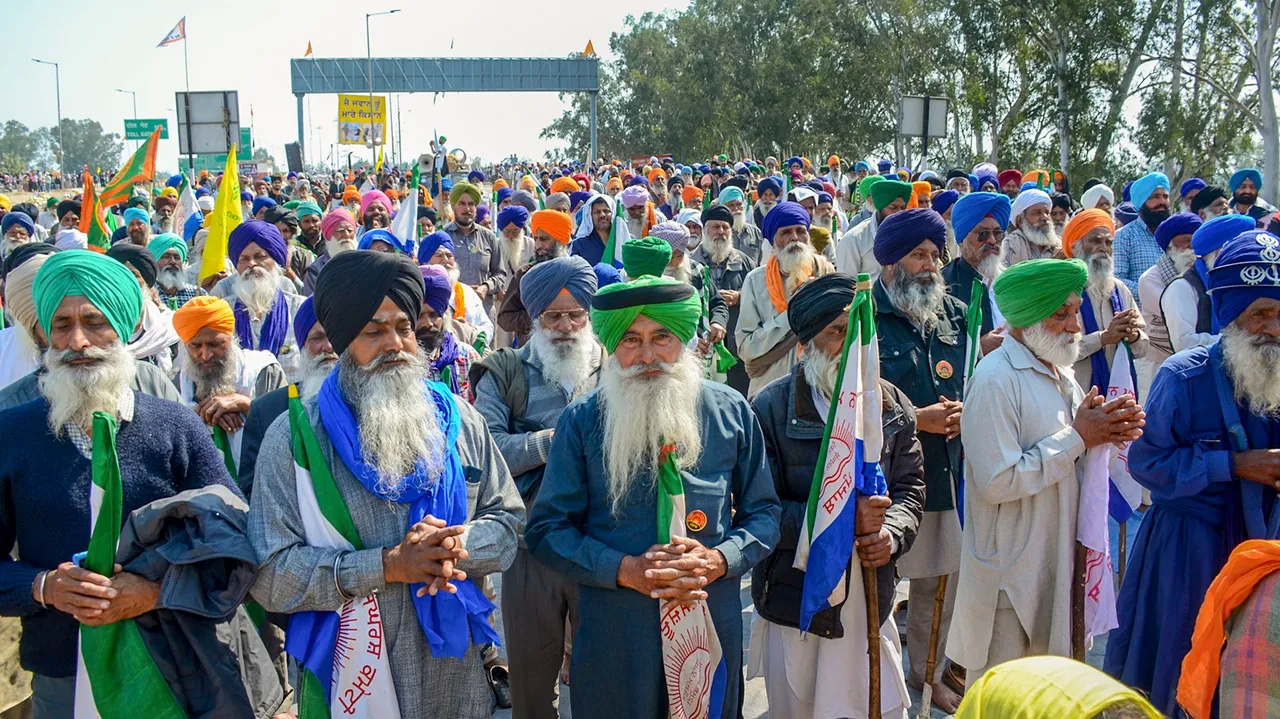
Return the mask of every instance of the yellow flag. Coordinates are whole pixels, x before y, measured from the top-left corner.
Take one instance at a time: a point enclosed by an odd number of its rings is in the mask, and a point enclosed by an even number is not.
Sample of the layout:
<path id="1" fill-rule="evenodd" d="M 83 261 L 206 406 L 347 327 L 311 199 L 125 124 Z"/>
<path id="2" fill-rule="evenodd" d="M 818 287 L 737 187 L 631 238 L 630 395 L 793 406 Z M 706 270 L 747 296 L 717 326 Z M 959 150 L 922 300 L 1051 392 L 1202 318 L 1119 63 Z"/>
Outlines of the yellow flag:
<path id="1" fill-rule="evenodd" d="M 224 270 L 228 249 L 228 238 L 232 230 L 242 222 L 238 165 L 236 157 L 237 148 L 234 144 L 227 156 L 227 163 L 216 198 L 208 235 L 205 241 L 199 279 L 201 281 Z"/>
<path id="2" fill-rule="evenodd" d="M 383 153 L 383 148 L 386 146 L 380 145 L 379 148 L 378 155 L 375 167 L 375 173 L 380 173 L 383 165 L 384 158 Z"/>
<path id="3" fill-rule="evenodd" d="M 596 54 L 593 47 L 592 41 L 589 40 L 582 54 L 585 56 L 593 56 Z"/>

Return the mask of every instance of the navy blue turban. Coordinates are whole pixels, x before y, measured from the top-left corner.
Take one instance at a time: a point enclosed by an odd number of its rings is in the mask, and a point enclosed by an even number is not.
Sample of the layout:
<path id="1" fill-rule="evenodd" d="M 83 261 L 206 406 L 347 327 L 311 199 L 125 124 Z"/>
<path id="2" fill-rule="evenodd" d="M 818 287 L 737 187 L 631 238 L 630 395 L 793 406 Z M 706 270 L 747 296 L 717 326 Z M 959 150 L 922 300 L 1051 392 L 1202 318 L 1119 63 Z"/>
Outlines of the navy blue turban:
<path id="1" fill-rule="evenodd" d="M 893 168 L 893 164 L 891 160 L 887 159 L 882 159 L 877 162 L 877 167 L 880 174 L 883 174 L 891 172 Z"/>
<path id="2" fill-rule="evenodd" d="M 499 205 L 504 201 L 513 196 L 514 190 L 509 187 L 503 187 L 496 191 L 496 200 Z"/>
<path id="3" fill-rule="evenodd" d="M 597 277 L 590 264 L 580 256 L 573 255 L 560 257 L 533 265 L 525 274 L 520 283 L 521 299 L 531 318 L 536 319 L 558 297 L 562 290 L 567 290 L 583 309 L 589 309 L 598 284 Z"/>
<path id="4" fill-rule="evenodd" d="M 809 214 L 802 205 L 794 202 L 785 201 L 778 204 L 765 216 L 762 229 L 765 236 L 772 246 L 776 234 L 781 228 L 798 225 L 802 225 L 807 229 L 811 224 L 811 219 Z"/>
<path id="5" fill-rule="evenodd" d="M 829 193 L 823 191 L 818 193 L 818 204 L 833 204 L 834 197 Z"/>
<path id="6" fill-rule="evenodd" d="M 237 226 L 230 234 L 228 240 L 228 256 L 234 264 L 238 264 L 238 259 L 248 244 L 255 243 L 270 255 L 277 265 L 283 270 L 287 257 L 287 246 L 279 229 L 274 224 L 260 220 L 249 220 Z"/>
<path id="7" fill-rule="evenodd" d="M 295 314 L 293 328 L 298 348 L 304 347 L 308 335 L 317 321 L 314 305 L 314 295 L 306 298 L 300 305 Z"/>
<path id="8" fill-rule="evenodd" d="M 445 269 L 439 266 L 423 265 L 419 268 L 423 279 L 424 291 L 424 301 L 439 317 L 444 317 L 454 297 L 454 287 Z"/>
<path id="9" fill-rule="evenodd" d="M 529 212 L 523 206 L 512 204 L 498 212 L 496 220 L 496 226 L 500 233 L 503 230 L 509 225 L 514 223 L 523 229 L 529 218 Z"/>
<path id="10" fill-rule="evenodd" d="M 959 191 L 952 189 L 943 191 L 936 196 L 932 198 L 932 208 L 940 214 L 945 214 L 948 209 L 952 208 L 960 197 Z"/>
<path id="11" fill-rule="evenodd" d="M 1215 331 L 1230 324 L 1256 300 L 1261 298 L 1280 299 L 1280 237 L 1260 230 L 1250 230 L 1234 237 L 1223 246 L 1208 277 L 1208 285 L 1217 326 Z"/>
<path id="12" fill-rule="evenodd" d="M 596 263 L 592 268 L 597 280 L 597 291 L 602 288 L 622 281 L 621 275 L 618 270 L 610 264 L 600 263 Z"/>
<path id="13" fill-rule="evenodd" d="M 757 188 L 758 194 L 762 197 L 764 192 L 769 191 L 773 191 L 779 198 L 782 194 L 782 183 L 778 178 L 770 176 L 761 180 L 758 184 Z"/>
<path id="14" fill-rule="evenodd" d="M 10 228 L 16 225 L 23 227 L 26 231 L 29 238 L 34 238 L 35 234 L 35 224 L 25 212 L 11 211 L 6 214 L 2 222 L 0 222 L 0 235 L 7 234 Z"/>
<path id="15" fill-rule="evenodd" d="M 946 239 L 946 223 L 939 214 L 932 209 L 917 208 L 896 212 L 878 225 L 873 248 L 875 258 L 882 266 L 896 263 L 926 240 L 932 240 L 941 253 Z"/>
<path id="16" fill-rule="evenodd" d="M 971 192 L 958 199 L 952 207 L 951 221 L 957 242 L 963 242 L 969 233 L 987 216 L 993 216 L 1002 231 L 1007 229 L 1012 209 L 1011 200 L 1005 194 L 994 192 Z"/>
<path id="17" fill-rule="evenodd" d="M 443 231 L 436 231 L 421 240 L 418 251 L 417 259 L 420 264 L 429 264 L 435 253 L 442 247 L 447 248 L 450 252 L 454 252 L 454 244 L 451 236 L 447 233 Z"/>
<path id="18" fill-rule="evenodd" d="M 591 197 L 592 193 L 584 191 L 576 191 L 569 194 L 570 208 L 571 212 L 575 210 L 583 203 Z"/>
<path id="19" fill-rule="evenodd" d="M 1114 214 L 1116 219 L 1121 226 L 1130 224 L 1138 219 L 1139 215 L 1138 210 L 1131 201 L 1126 201 L 1115 207 Z"/>
<path id="20" fill-rule="evenodd" d="M 1202 224 L 1202 220 L 1196 213 L 1184 212 L 1172 215 L 1161 223 L 1154 232 L 1155 238 L 1162 251 L 1167 251 L 1169 244 L 1174 237 L 1181 235 L 1193 235 Z"/>
<path id="21" fill-rule="evenodd" d="M 807 344 L 848 308 L 854 299 L 856 291 L 856 278 L 849 274 L 837 272 L 818 277 L 802 284 L 795 292 L 788 304 L 788 324 L 801 344 Z"/>

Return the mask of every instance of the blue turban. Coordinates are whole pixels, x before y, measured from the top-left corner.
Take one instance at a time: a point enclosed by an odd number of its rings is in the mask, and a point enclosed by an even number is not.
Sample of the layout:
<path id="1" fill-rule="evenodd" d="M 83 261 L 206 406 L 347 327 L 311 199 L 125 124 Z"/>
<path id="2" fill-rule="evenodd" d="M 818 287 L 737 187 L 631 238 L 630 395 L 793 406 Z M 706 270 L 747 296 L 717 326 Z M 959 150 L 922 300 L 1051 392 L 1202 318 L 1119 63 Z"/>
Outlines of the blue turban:
<path id="1" fill-rule="evenodd" d="M 357 250 L 370 250 L 374 241 L 381 241 L 393 247 L 400 253 L 408 254 L 408 249 L 405 243 L 388 230 L 381 228 L 377 228 L 365 232 L 361 237 L 357 246 Z"/>
<path id="2" fill-rule="evenodd" d="M 269 197 L 265 196 L 261 196 L 254 199 L 251 208 L 251 214 L 255 216 L 263 209 L 277 206 L 277 203 Z"/>
<path id="3" fill-rule="evenodd" d="M 1126 201 L 1115 207 L 1114 213 L 1116 220 L 1122 225 L 1127 225 L 1137 220 L 1139 216 L 1138 210 L 1131 201 Z"/>
<path id="4" fill-rule="evenodd" d="M 555 300 L 562 290 L 567 290 L 583 309 L 589 309 L 598 285 L 597 277 L 586 260 L 579 256 L 574 255 L 555 258 L 533 265 L 522 278 L 520 285 L 521 299 L 531 318 L 536 319 Z"/>
<path id="5" fill-rule="evenodd" d="M 26 229 L 29 238 L 34 238 L 35 234 L 35 224 L 26 213 L 18 211 L 11 211 L 4 215 L 3 222 L 0 222 L 0 235 L 5 235 L 14 225 L 20 225 Z"/>
<path id="6" fill-rule="evenodd" d="M 765 191 L 773 191 L 777 197 L 781 197 L 782 193 L 782 183 L 778 178 L 771 176 L 763 179 L 759 182 L 757 188 L 758 196 L 762 196 Z"/>
<path id="7" fill-rule="evenodd" d="M 1171 186 L 1168 177 L 1162 173 L 1153 172 L 1134 181 L 1130 189 L 1130 199 L 1136 209 L 1141 210 L 1155 189 L 1163 187 L 1167 192 Z"/>
<path id="8" fill-rule="evenodd" d="M 959 191 L 952 189 L 941 192 L 932 199 L 932 208 L 941 215 L 943 214 L 955 204 L 960 197 Z"/>
<path id="9" fill-rule="evenodd" d="M 317 318 L 314 307 L 314 296 L 308 296 L 299 306 L 295 314 L 293 329 L 297 345 L 300 349 L 305 345 L 307 337 L 312 328 L 317 323 Z"/>
<path id="10" fill-rule="evenodd" d="M 176 189 L 180 187 L 183 181 L 183 176 L 180 174 L 175 174 L 169 176 L 165 183 L 166 187 L 171 187 Z"/>
<path id="11" fill-rule="evenodd" d="M 499 232 L 503 231 L 509 224 L 515 224 L 523 228 L 527 224 L 530 214 L 523 206 L 512 204 L 498 212 L 496 220 L 496 225 Z"/>
<path id="12" fill-rule="evenodd" d="M 1207 183 L 1202 179 L 1198 178 L 1190 178 L 1181 184 L 1179 193 L 1181 198 L 1185 198 L 1189 193 L 1197 190 L 1201 190 L 1207 187 Z"/>
<path id="13" fill-rule="evenodd" d="M 1172 215 L 1161 223 L 1154 232 L 1155 239 L 1162 251 L 1166 251 L 1173 237 L 1186 234 L 1193 235 L 1203 222 L 1197 213 L 1185 212 Z"/>
<path id="14" fill-rule="evenodd" d="M 1209 287 L 1209 269 L 1204 259 L 1205 255 L 1221 249 L 1232 238 L 1256 229 L 1256 222 L 1248 215 L 1229 214 L 1213 218 L 1205 222 L 1193 233 L 1191 246 L 1196 258 L 1194 266 L 1204 285 Z"/>
<path id="15" fill-rule="evenodd" d="M 959 198 L 952 207 L 951 221 L 956 241 L 962 243 L 970 232 L 986 217 L 990 215 L 996 220 L 1001 231 L 1005 230 L 1008 226 L 1012 208 L 1011 200 L 1005 194 L 994 192 L 971 192 Z"/>
<path id="16" fill-rule="evenodd" d="M 853 171 L 856 172 L 860 171 L 865 171 L 870 172 L 870 167 L 868 163 L 864 161 L 857 161 L 854 165 Z"/>
<path id="17" fill-rule="evenodd" d="M 437 231 L 420 240 L 417 259 L 420 264 L 429 264 L 435 253 L 442 247 L 447 248 L 450 252 L 454 252 L 454 244 L 451 236 L 447 233 L 443 231 Z"/>
<path id="18" fill-rule="evenodd" d="M 946 240 L 946 224 L 940 215 L 932 209 L 915 208 L 894 213 L 878 225 L 874 241 L 873 250 L 876 260 L 882 265 L 895 264 L 927 239 L 933 241 L 941 254 Z"/>
<path id="19" fill-rule="evenodd" d="M 803 167 L 803 160 L 797 156 L 793 156 L 786 161 L 786 166 L 789 167 L 796 166 Z"/>
<path id="20" fill-rule="evenodd" d="M 1122 190 L 1122 202 L 1131 202 L 1131 195 L 1132 187 L 1135 181 L 1131 180 L 1126 182 Z"/>
<path id="21" fill-rule="evenodd" d="M 818 204 L 832 204 L 834 199 L 832 195 L 824 191 L 818 193 Z"/>
<path id="22" fill-rule="evenodd" d="M 592 267 L 597 280 L 597 290 L 609 285 L 622 282 L 622 278 L 618 270 L 610 264 L 598 263 Z"/>
<path id="23" fill-rule="evenodd" d="M 447 193 L 451 191 L 453 187 L 453 181 L 449 178 L 443 178 L 440 183 L 442 191 Z"/>
<path id="24" fill-rule="evenodd" d="M 569 194 L 569 199 L 571 211 L 577 209 L 580 205 L 591 197 L 592 193 L 584 191 L 576 191 Z"/>
<path id="25" fill-rule="evenodd" d="M 260 220 L 249 220 L 242 223 L 232 230 L 228 239 L 228 256 L 234 264 L 238 264 L 238 259 L 248 244 L 255 243 L 270 255 L 279 267 L 283 270 L 287 259 L 287 250 L 286 243 L 280 231 L 275 224 Z"/>
<path id="26" fill-rule="evenodd" d="M 431 307 L 436 314 L 442 317 L 446 315 L 448 309 L 454 298 L 454 288 L 449 279 L 447 271 L 438 266 L 422 265 L 420 267 L 424 284 L 424 303 Z"/>
<path id="27" fill-rule="evenodd" d="M 149 227 L 150 225 L 150 219 L 148 213 L 143 209 L 139 207 L 132 207 L 124 211 L 123 216 L 123 222 L 126 227 L 135 219 L 140 221 Z"/>
<path id="28" fill-rule="evenodd" d="M 1248 168 L 1236 171 L 1229 179 L 1229 188 L 1234 193 L 1245 179 L 1251 180 L 1259 192 L 1262 188 L 1262 177 L 1260 173 L 1257 169 Z"/>
<path id="29" fill-rule="evenodd" d="M 999 181 L 997 175 L 993 174 L 982 174 L 972 178 L 974 184 L 972 185 L 973 191 L 981 191 L 981 187 L 987 184 L 990 184 L 999 189 Z"/>
<path id="30" fill-rule="evenodd" d="M 207 196 L 213 193 L 206 187 L 198 187 L 195 191 L 196 198 Z"/>
<path id="31" fill-rule="evenodd" d="M 883 174 L 891 172 L 893 168 L 893 164 L 891 160 L 887 159 L 882 159 L 878 161 L 877 166 L 879 173 Z"/>
<path id="32" fill-rule="evenodd" d="M 513 189 L 509 187 L 503 187 L 496 191 L 496 200 L 499 205 L 503 202 L 512 197 L 514 193 Z"/>
<path id="33" fill-rule="evenodd" d="M 472 170 L 468 175 L 468 182 L 473 184 L 485 181 L 485 177 L 484 173 L 478 170 Z"/>
<path id="34" fill-rule="evenodd" d="M 732 201 L 744 201 L 745 197 L 744 193 L 740 188 L 732 186 L 727 186 L 721 190 L 717 198 L 720 204 L 726 204 Z"/>
<path id="35" fill-rule="evenodd" d="M 762 230 L 765 237 L 772 246 L 776 234 L 780 228 L 798 225 L 803 225 L 807 230 L 811 225 L 811 219 L 809 214 L 802 205 L 789 201 L 779 202 L 765 217 Z"/>
<path id="36" fill-rule="evenodd" d="M 1224 244 L 1208 277 L 1208 286 L 1214 312 L 1215 333 L 1232 322 L 1257 299 L 1266 298 L 1280 300 L 1280 252 L 1280 237 L 1257 229 L 1253 229 L 1235 236 Z"/>
<path id="37" fill-rule="evenodd" d="M 242 191 L 240 194 L 241 203 L 248 202 L 252 203 L 255 198 L 252 192 L 246 191 Z"/>

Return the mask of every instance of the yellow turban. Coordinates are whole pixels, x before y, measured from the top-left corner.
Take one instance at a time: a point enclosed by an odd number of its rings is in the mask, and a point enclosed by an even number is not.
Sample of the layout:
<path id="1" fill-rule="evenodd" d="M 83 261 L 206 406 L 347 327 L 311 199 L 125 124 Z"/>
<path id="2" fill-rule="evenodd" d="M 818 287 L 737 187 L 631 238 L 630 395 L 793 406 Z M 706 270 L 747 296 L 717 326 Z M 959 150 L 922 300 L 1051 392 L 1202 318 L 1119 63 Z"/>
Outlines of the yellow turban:
<path id="1" fill-rule="evenodd" d="M 231 306 L 223 299 L 211 296 L 196 296 L 175 312 L 172 319 L 174 328 L 183 343 L 189 343 L 199 331 L 207 327 L 226 334 L 232 334 L 235 330 L 235 317 Z"/>

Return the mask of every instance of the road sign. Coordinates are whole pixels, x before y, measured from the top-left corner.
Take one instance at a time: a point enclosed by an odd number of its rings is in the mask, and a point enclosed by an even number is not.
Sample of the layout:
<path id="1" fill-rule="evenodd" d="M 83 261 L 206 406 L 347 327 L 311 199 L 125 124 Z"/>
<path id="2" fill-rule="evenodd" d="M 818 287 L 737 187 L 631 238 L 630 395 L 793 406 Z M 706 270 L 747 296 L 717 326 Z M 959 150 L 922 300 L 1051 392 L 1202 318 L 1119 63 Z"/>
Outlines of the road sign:
<path id="1" fill-rule="evenodd" d="M 234 91 L 213 91 L 209 92 L 176 93 L 177 127 L 180 154 L 195 154 L 226 153 L 239 137 L 238 93 Z"/>
<path id="2" fill-rule="evenodd" d="M 160 139 L 169 139 L 167 119 L 162 118 L 158 119 L 124 119 L 124 129 L 125 133 L 124 140 L 147 140 L 157 125 L 161 127 Z"/>
<path id="3" fill-rule="evenodd" d="M 252 132 L 250 127 L 241 126 L 239 130 L 239 144 L 237 150 L 237 154 L 238 158 L 247 158 L 251 157 L 253 148 L 252 143 Z"/>

